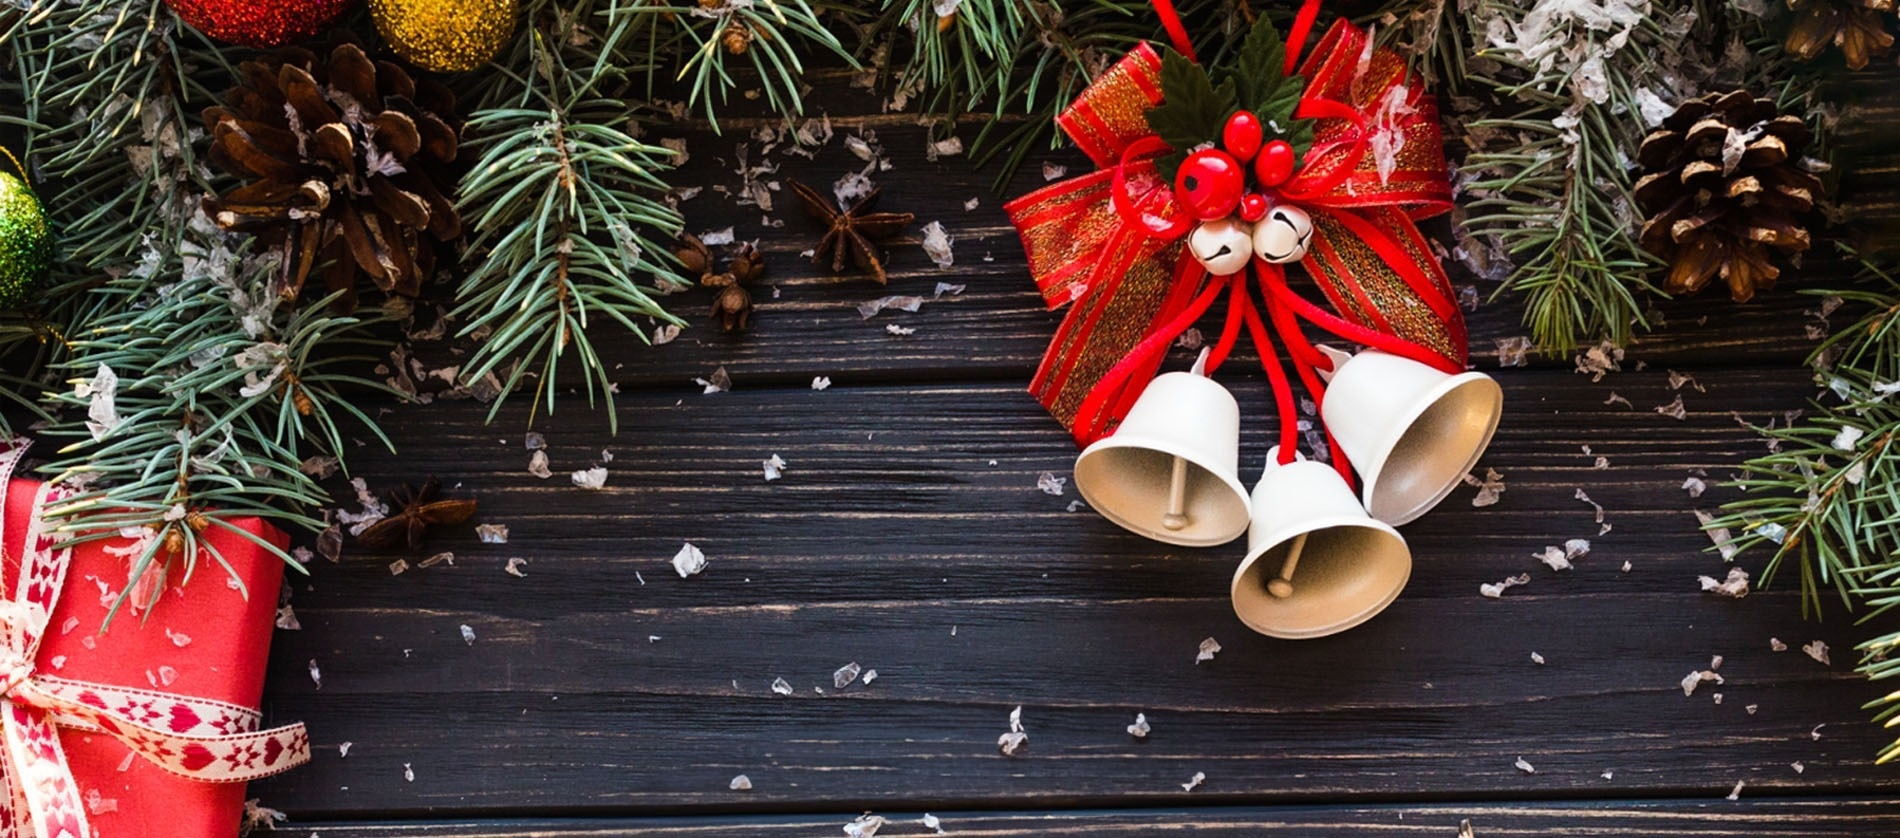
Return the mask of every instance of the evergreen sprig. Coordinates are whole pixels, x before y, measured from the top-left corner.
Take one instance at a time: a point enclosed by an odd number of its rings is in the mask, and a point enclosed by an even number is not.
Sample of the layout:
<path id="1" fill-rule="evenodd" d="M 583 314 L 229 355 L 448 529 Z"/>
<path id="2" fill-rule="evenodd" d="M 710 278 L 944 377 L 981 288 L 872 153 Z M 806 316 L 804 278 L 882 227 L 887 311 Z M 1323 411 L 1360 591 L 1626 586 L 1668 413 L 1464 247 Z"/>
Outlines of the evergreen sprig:
<path id="1" fill-rule="evenodd" d="M 586 374 L 588 399 L 613 392 L 608 369 L 593 346 L 603 333 L 588 330 L 606 319 L 646 341 L 637 318 L 651 317 L 680 324 L 654 297 L 683 283 L 653 235 L 670 240 L 681 231 L 682 217 L 661 199 L 672 151 L 634 139 L 625 129 L 637 116 L 626 100 L 613 95 L 624 88 L 629 60 L 644 46 L 634 17 L 623 15 L 613 3 L 556 4 L 542 0 L 527 10 L 534 25 L 517 37 L 514 52 L 477 98 L 480 104 L 465 128 L 476 160 L 460 186 L 458 204 L 469 229 L 479 231 L 470 242 L 454 316 L 464 321 L 463 335 L 486 334 L 463 374 L 471 381 L 499 371 L 508 393 L 537 375 L 537 405 L 553 409 L 562 357 L 576 358 Z M 574 20 L 603 22 L 606 28 L 577 38 L 569 27 Z M 496 399 L 490 418 L 505 400 Z"/>
<path id="2" fill-rule="evenodd" d="M 646 98 L 651 98 L 666 84 L 684 82 L 688 87 L 688 109 L 697 109 L 718 131 L 718 110 L 743 83 L 758 83 L 771 109 L 789 118 L 803 113 L 805 63 L 802 57 L 814 49 L 829 53 L 855 68 L 855 60 L 826 25 L 824 16 L 847 19 L 854 13 L 853 5 L 823 0 L 725 0 L 677 5 L 643 2 L 585 2 L 557 4 L 543 2 L 529 3 L 528 18 L 557 17 L 597 27 L 609 43 L 600 54 L 621 54 L 617 46 L 638 44 L 639 56 L 673 55 L 677 62 L 634 61 L 646 73 Z M 661 69 L 678 66 L 678 73 L 670 78 L 659 75 Z M 732 63 L 749 69 L 749 76 L 736 75 Z"/>
<path id="3" fill-rule="evenodd" d="M 1739 550 L 1771 550 L 1760 580 L 1765 585 L 1794 563 L 1799 573 L 1804 612 L 1819 616 L 1829 593 L 1839 598 L 1844 609 L 1862 611 L 1862 623 L 1881 616 L 1900 602 L 1900 438 L 1900 276 L 1863 261 L 1862 286 L 1838 291 L 1804 289 L 1804 293 L 1834 299 L 1859 310 L 1859 317 L 1818 346 L 1808 359 L 1827 395 L 1812 402 L 1810 414 L 1783 427 L 1760 430 L 1770 440 L 1771 452 L 1745 462 L 1735 484 L 1747 495 L 1723 506 L 1723 514 L 1707 526 L 1736 532 L 1732 545 Z M 1900 645 L 1900 630 L 1861 643 L 1860 673 L 1878 681 L 1900 675 L 1900 667 L 1885 658 Z M 1900 690 L 1868 704 L 1889 727 L 1900 724 Z M 1879 752 L 1879 763 L 1900 757 L 1900 738 Z"/>

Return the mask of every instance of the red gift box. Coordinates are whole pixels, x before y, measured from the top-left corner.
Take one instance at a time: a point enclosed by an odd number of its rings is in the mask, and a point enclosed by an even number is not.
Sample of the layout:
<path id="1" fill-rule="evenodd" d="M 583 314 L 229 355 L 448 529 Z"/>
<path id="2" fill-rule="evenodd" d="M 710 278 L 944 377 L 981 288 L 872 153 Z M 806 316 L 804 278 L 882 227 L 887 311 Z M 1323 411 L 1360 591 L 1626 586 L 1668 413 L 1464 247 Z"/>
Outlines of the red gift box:
<path id="1" fill-rule="evenodd" d="M 108 625 L 106 615 L 129 580 L 125 537 L 67 545 L 38 524 L 39 504 L 48 501 L 40 481 L 7 478 L 9 451 L 0 439 L 0 490 L 5 496 L 0 543 L 4 561 L 0 585 L 0 622 L 17 614 L 13 608 L 51 605 L 30 670 L 2 673 L 0 767 L 10 793 L 0 793 L 0 837 L 86 835 L 119 838 L 146 836 L 236 836 L 248 780 L 278 772 L 308 759 L 307 739 L 300 726 L 259 732 L 257 715 L 284 562 L 258 543 L 214 524 L 201 534 L 243 582 L 243 591 L 208 555 L 189 585 L 168 584 L 145 613 L 124 606 Z M 284 547 L 284 533 L 254 517 L 229 521 L 260 541 Z M 0 630 L 0 671 L 6 658 L 33 642 Z M 33 739 L 35 716 L 57 727 L 57 747 Z M 45 761 L 62 749 L 72 786 Z M 64 590 L 53 568 L 65 558 Z M 36 783 L 51 790 L 35 796 L 26 792 Z"/>

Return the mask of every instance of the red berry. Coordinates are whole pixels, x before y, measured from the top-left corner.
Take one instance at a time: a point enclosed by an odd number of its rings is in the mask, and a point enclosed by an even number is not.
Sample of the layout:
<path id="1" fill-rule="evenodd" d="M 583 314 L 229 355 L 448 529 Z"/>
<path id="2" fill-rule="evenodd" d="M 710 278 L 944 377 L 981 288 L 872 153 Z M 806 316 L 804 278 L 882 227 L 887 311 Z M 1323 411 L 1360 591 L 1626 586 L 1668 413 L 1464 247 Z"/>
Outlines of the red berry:
<path id="1" fill-rule="evenodd" d="M 1266 144 L 1252 162 L 1257 183 L 1264 188 L 1275 188 L 1286 182 L 1293 174 L 1296 161 L 1294 151 L 1290 144 L 1283 140 L 1275 140 Z"/>
<path id="2" fill-rule="evenodd" d="M 1212 220 L 1225 217 L 1233 213 L 1240 200 L 1245 187 L 1244 170 L 1234 158 L 1225 152 L 1213 149 L 1204 149 L 1189 155 L 1179 168 L 1175 185 L 1175 198 L 1198 220 Z"/>
<path id="3" fill-rule="evenodd" d="M 1239 214 L 1242 220 L 1248 223 L 1256 223 L 1265 217 L 1270 207 L 1270 203 L 1264 195 L 1257 193 L 1248 193 L 1242 197 L 1239 206 Z"/>
<path id="4" fill-rule="evenodd" d="M 1260 150 L 1264 137 L 1264 130 L 1258 117 L 1249 111 L 1242 110 L 1235 113 L 1228 120 L 1223 130 L 1221 143 L 1224 150 L 1243 163 L 1252 160 Z"/>

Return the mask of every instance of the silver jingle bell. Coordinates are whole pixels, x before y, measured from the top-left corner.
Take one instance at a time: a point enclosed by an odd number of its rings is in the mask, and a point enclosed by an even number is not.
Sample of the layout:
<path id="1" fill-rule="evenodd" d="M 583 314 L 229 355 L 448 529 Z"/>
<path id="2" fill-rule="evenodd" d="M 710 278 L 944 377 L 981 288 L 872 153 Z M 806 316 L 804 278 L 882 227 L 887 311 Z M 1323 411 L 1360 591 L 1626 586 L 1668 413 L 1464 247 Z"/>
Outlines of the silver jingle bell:
<path id="1" fill-rule="evenodd" d="M 1190 234 L 1187 241 L 1187 250 L 1214 276 L 1226 276 L 1240 273 L 1251 260 L 1254 250 L 1253 242 L 1255 234 L 1247 223 L 1232 216 L 1200 223 Z"/>

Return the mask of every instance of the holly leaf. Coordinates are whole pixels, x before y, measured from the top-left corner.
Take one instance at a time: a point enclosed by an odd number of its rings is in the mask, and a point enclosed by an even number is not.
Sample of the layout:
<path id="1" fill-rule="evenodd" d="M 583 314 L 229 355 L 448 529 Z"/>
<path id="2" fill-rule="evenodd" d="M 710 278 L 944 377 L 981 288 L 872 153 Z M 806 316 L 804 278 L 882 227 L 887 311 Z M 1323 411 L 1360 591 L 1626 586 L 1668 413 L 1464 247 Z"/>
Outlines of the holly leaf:
<path id="1" fill-rule="evenodd" d="M 1266 16 L 1262 14 L 1243 41 L 1238 52 L 1237 69 L 1232 75 L 1238 86 L 1239 103 L 1264 117 L 1261 108 L 1276 97 L 1279 87 L 1283 86 L 1286 49 L 1282 35 Z"/>
<path id="2" fill-rule="evenodd" d="M 1157 160 L 1157 169 L 1168 182 L 1172 182 L 1179 165 L 1195 146 L 1218 139 L 1228 117 L 1238 109 L 1235 79 L 1225 78 L 1217 86 L 1203 67 L 1169 48 L 1163 52 L 1160 79 L 1163 102 L 1143 114 L 1150 129 L 1174 150 Z"/>

